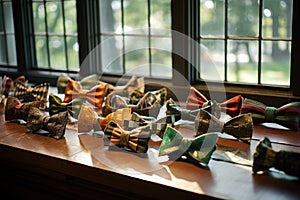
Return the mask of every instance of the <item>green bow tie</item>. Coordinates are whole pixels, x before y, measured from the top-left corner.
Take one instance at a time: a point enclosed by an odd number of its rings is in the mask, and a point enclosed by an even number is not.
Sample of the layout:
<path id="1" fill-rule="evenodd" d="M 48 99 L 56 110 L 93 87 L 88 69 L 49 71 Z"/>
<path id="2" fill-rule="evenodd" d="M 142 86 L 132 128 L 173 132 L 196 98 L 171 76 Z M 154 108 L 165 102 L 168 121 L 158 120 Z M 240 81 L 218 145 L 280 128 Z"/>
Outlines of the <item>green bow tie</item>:
<path id="1" fill-rule="evenodd" d="M 208 165 L 211 157 L 216 148 L 216 141 L 218 137 L 218 133 L 210 133 L 204 134 L 195 138 L 184 138 L 179 131 L 171 127 L 167 127 L 166 131 L 165 131 L 163 139 L 159 149 L 159 156 L 168 155 L 170 159 L 175 160 L 179 159 L 183 155 L 190 157 L 189 161 L 194 162 L 200 162 L 200 164 Z"/>

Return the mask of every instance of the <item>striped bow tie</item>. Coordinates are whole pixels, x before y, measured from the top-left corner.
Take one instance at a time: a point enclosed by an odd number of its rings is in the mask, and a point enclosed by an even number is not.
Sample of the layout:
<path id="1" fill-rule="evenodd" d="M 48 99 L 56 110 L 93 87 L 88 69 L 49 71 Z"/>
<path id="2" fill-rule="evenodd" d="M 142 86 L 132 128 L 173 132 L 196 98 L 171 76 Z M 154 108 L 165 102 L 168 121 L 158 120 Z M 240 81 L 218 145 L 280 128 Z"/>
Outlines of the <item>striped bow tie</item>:
<path id="1" fill-rule="evenodd" d="M 78 132 L 80 133 L 94 131 L 103 131 L 107 125 L 111 120 L 115 121 L 122 126 L 124 122 L 124 120 L 128 120 L 130 117 L 131 113 L 131 109 L 129 108 L 119 109 L 112 113 L 111 113 L 105 117 L 98 116 L 98 115 L 95 111 L 89 104 L 83 103 L 80 110 L 78 117 Z"/>
<path id="2" fill-rule="evenodd" d="M 150 131 L 148 126 L 144 127 L 137 128 L 133 130 L 129 131 L 123 130 L 122 127 L 113 121 L 110 121 L 110 122 L 106 127 L 104 131 L 104 139 L 105 145 L 108 145 L 113 144 L 121 148 L 138 153 L 146 153 L 148 149 L 148 143 L 150 139 L 151 135 Z"/>
<path id="3" fill-rule="evenodd" d="M 193 163 L 197 165 L 208 165 L 211 157 L 216 148 L 216 141 L 218 136 L 216 133 L 212 133 L 204 134 L 200 136 L 193 138 L 185 138 L 180 132 L 175 129 L 171 127 L 167 127 L 161 144 L 159 148 L 159 156 L 168 155 L 170 160 L 184 160 Z M 183 155 L 185 159 L 181 159 Z"/>
<path id="4" fill-rule="evenodd" d="M 60 112 L 68 111 L 72 117 L 76 118 L 77 119 L 81 106 L 85 100 L 84 98 L 76 98 L 71 101 L 67 103 L 62 102 L 62 100 L 57 96 L 52 93 L 50 94 L 49 95 L 49 112 L 50 116 L 51 116 Z"/>
<path id="5" fill-rule="evenodd" d="M 252 171 L 255 173 L 260 172 L 264 172 L 272 168 L 282 171 L 289 175 L 300 177 L 300 153 L 296 152 L 282 150 L 278 151 L 273 150 L 271 145 L 271 141 L 266 137 L 260 140 L 253 155 L 253 162 Z"/>
<path id="6" fill-rule="evenodd" d="M 92 75 L 87 76 L 83 78 L 79 81 L 78 81 L 82 87 L 82 89 L 88 90 L 92 88 L 93 87 L 98 84 L 98 80 L 99 80 L 98 76 L 96 74 L 92 74 Z M 58 93 L 61 94 L 65 93 L 65 90 L 68 84 L 68 81 L 73 79 L 67 75 L 68 74 L 63 73 L 58 77 L 57 81 L 57 85 Z"/>
<path id="7" fill-rule="evenodd" d="M 193 110 L 205 107 L 209 105 L 209 101 L 206 97 L 193 87 L 191 87 L 190 90 L 189 94 L 186 101 L 186 108 L 190 110 Z M 240 111 L 242 104 L 243 99 L 241 95 L 238 95 L 222 103 L 218 103 L 221 111 L 226 113 L 232 117 L 236 116 L 241 113 L 240 112 Z"/>
<path id="8" fill-rule="evenodd" d="M 9 96 L 9 92 L 14 90 L 14 88 L 16 84 L 16 82 L 20 81 L 21 82 L 25 84 L 26 82 L 25 76 L 20 76 L 15 79 L 16 80 L 11 80 L 13 79 L 7 76 L 4 76 L 2 83 L 2 94 L 6 96 L 4 97 L 8 97 Z"/>
<path id="9" fill-rule="evenodd" d="M 241 114 L 228 120 L 224 122 L 218 119 L 206 111 L 202 110 L 200 110 L 195 120 L 195 126 L 196 136 L 201 135 L 208 132 L 217 132 L 226 133 L 244 142 L 248 143 L 251 141 L 252 137 L 253 129 L 253 125 L 252 118 L 250 114 Z"/>
<path id="10" fill-rule="evenodd" d="M 27 121 L 29 110 L 33 107 L 39 108 L 40 106 L 40 101 L 36 101 L 30 102 L 21 103 L 19 99 L 15 97 L 11 96 L 7 98 L 5 106 L 5 120 L 8 121 L 21 119 L 25 121 Z"/>
<path id="11" fill-rule="evenodd" d="M 76 98 L 84 98 L 90 103 L 96 107 L 101 108 L 107 91 L 107 85 L 105 84 L 100 84 L 96 85 L 89 90 L 86 90 L 82 89 L 82 87 L 80 83 L 73 80 L 68 80 L 68 83 L 65 90 L 65 95 L 64 100 L 63 102 L 67 103 L 71 101 Z"/>
<path id="12" fill-rule="evenodd" d="M 52 137 L 58 140 L 59 139 L 63 138 L 68 120 L 68 113 L 67 111 L 63 112 L 61 112 L 52 116 L 46 116 L 37 108 L 34 107 L 30 109 L 27 121 L 26 128 L 26 133 L 36 133 L 40 130 L 48 131 L 48 136 Z"/>
<path id="13" fill-rule="evenodd" d="M 48 92 L 50 84 L 48 83 L 44 83 L 36 86 L 32 88 L 19 81 L 18 81 L 15 86 L 14 96 L 23 101 L 40 101 L 41 103 L 40 107 L 41 109 L 45 109 L 48 95 Z"/>
<path id="14" fill-rule="evenodd" d="M 243 103 L 243 105 L 241 109 L 241 113 L 251 113 L 252 118 L 254 123 L 263 123 L 265 122 L 276 123 L 285 127 L 289 128 L 294 131 L 299 131 L 299 126 L 300 126 L 299 122 L 300 118 L 300 102 L 292 102 L 285 105 L 279 108 L 271 107 L 269 107 L 262 103 L 251 99 L 246 98 Z"/>

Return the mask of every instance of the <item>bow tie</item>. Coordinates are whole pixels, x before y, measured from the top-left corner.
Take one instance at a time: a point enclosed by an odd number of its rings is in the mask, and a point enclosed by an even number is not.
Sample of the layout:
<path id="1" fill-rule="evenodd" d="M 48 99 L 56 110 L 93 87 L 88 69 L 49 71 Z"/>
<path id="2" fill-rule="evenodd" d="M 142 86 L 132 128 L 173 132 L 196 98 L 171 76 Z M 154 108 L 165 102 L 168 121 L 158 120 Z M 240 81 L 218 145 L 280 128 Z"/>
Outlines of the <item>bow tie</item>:
<path id="1" fill-rule="evenodd" d="M 84 98 L 90 103 L 95 106 L 99 108 L 102 108 L 102 104 L 106 95 L 107 89 L 107 85 L 105 84 L 100 84 L 96 85 L 89 90 L 83 90 L 81 84 L 73 80 L 69 80 L 67 86 L 65 90 L 65 95 L 64 100 L 63 102 L 67 103 L 76 98 Z"/>
<path id="2" fill-rule="evenodd" d="M 50 116 L 51 116 L 60 112 L 68 111 L 72 117 L 76 118 L 77 119 L 81 106 L 85 100 L 84 98 L 76 98 L 69 102 L 70 103 L 65 103 L 57 96 L 51 93 L 49 96 L 49 112 Z"/>
<path id="3" fill-rule="evenodd" d="M 200 136 L 193 138 L 184 138 L 180 132 L 175 129 L 171 127 L 167 127 L 161 144 L 159 148 L 159 156 L 168 155 L 170 159 L 175 160 L 179 159 L 183 155 L 188 156 L 189 159 L 187 161 L 195 162 L 199 162 L 203 164 L 208 165 L 210 159 L 212 155 L 216 148 L 216 141 L 218 136 L 216 133 L 212 133 L 204 134 Z"/>
<path id="4" fill-rule="evenodd" d="M 221 112 L 220 114 L 220 109 L 218 105 L 215 101 L 209 101 L 209 105 L 203 108 L 201 108 L 194 110 L 190 110 L 182 108 L 178 105 L 176 104 L 174 100 L 170 98 L 166 103 L 166 109 L 167 107 L 166 113 L 167 115 L 171 115 L 175 116 L 176 121 L 181 120 L 179 119 L 185 120 L 194 121 L 199 112 L 199 110 L 205 110 L 213 115 L 218 118 L 220 118 Z"/>
<path id="5" fill-rule="evenodd" d="M 42 112 L 37 108 L 34 107 L 30 109 L 27 121 L 26 128 L 26 133 L 33 133 L 40 130 L 44 130 L 49 132 L 49 136 L 54 138 L 56 139 L 60 139 L 64 136 L 66 127 L 68 120 L 68 113 L 67 111 L 63 112 L 61 112 L 52 116 L 44 116 Z"/>
<path id="6" fill-rule="evenodd" d="M 300 153 L 288 151 L 281 150 L 279 151 L 274 151 L 271 146 L 271 141 L 266 137 L 260 140 L 253 155 L 253 164 L 252 169 L 254 173 L 256 173 L 262 171 L 266 171 L 271 168 L 273 167 L 278 170 L 282 171 L 289 175 L 300 177 Z"/>
<path id="7" fill-rule="evenodd" d="M 151 134 L 148 126 L 134 129 L 135 130 L 127 131 L 123 130 L 118 124 L 113 121 L 110 121 L 110 122 L 106 127 L 104 131 L 104 136 L 105 145 L 114 144 L 126 150 L 128 150 L 139 153 L 146 153 L 148 149 L 148 144 Z"/>
<path id="8" fill-rule="evenodd" d="M 40 104 L 40 102 L 38 101 L 29 102 L 21 103 L 18 98 L 11 96 L 7 98 L 7 99 L 5 107 L 5 121 L 9 121 L 13 120 L 22 119 L 25 121 L 27 121 L 29 110 L 33 107 L 39 108 Z"/>
<path id="9" fill-rule="evenodd" d="M 87 76 L 81 79 L 79 82 L 82 87 L 82 89 L 88 90 L 92 88 L 94 86 L 98 84 L 98 76 L 96 74 L 92 74 L 92 75 Z M 66 86 L 68 85 L 68 81 L 73 79 L 67 75 L 68 74 L 63 73 L 58 77 L 57 81 L 57 85 L 58 93 L 61 94 L 65 93 Z"/>
<path id="10" fill-rule="evenodd" d="M 2 83 L 2 94 L 4 94 L 6 98 L 7 97 L 8 97 L 10 91 L 13 91 L 17 81 L 23 82 L 25 85 L 26 79 L 25 81 L 25 76 L 20 76 L 13 81 L 10 77 L 4 76 Z"/>
<path id="11" fill-rule="evenodd" d="M 114 121 L 121 125 L 125 124 L 124 123 L 124 120 L 128 120 L 130 117 L 131 113 L 131 109 L 129 108 L 119 109 L 112 113 L 111 113 L 105 117 L 100 117 L 95 111 L 89 104 L 83 103 L 78 116 L 78 132 L 83 133 L 81 132 L 99 131 L 103 131 L 109 122 L 113 120 Z"/>
<path id="12" fill-rule="evenodd" d="M 251 99 L 246 98 L 243 103 L 241 110 L 242 113 L 251 113 L 252 118 L 254 123 L 262 123 L 267 122 L 276 123 L 295 131 L 299 131 L 300 106 L 300 102 L 295 102 L 289 103 L 279 108 L 271 107 L 269 107 L 262 103 Z"/>
<path id="13" fill-rule="evenodd" d="M 131 116 L 130 120 L 126 120 L 124 121 L 125 127 L 129 129 L 130 130 L 143 126 L 149 126 L 151 134 L 155 134 L 162 138 L 165 131 L 168 126 L 173 126 L 174 122 L 175 124 L 175 120 L 174 116 L 167 116 L 157 120 L 155 118 L 146 116 L 142 116 L 134 112 L 131 115 Z"/>
<path id="14" fill-rule="evenodd" d="M 198 91 L 193 87 L 191 87 L 190 90 L 188 97 L 186 101 L 186 108 L 190 110 L 193 110 L 205 107 L 209 104 L 209 100 L 207 100 L 205 96 Z M 220 110 L 226 113 L 232 117 L 237 116 L 240 112 L 241 107 L 242 105 L 242 101 L 243 99 L 241 95 L 238 95 L 222 103 L 219 103 Z"/>
<path id="15" fill-rule="evenodd" d="M 46 103 L 48 95 L 48 91 L 50 84 L 48 83 L 44 83 L 36 86 L 32 88 L 27 86 L 23 83 L 19 81 L 18 80 L 15 86 L 14 96 L 21 100 L 26 101 L 40 101 L 41 103 L 41 108 L 44 109 L 46 108 Z"/>
<path id="16" fill-rule="evenodd" d="M 253 129 L 253 125 L 252 118 L 250 114 L 241 114 L 224 122 L 218 119 L 209 113 L 203 110 L 200 110 L 196 118 L 195 123 L 196 136 L 201 135 L 208 132 L 217 132 L 226 133 L 244 142 L 245 142 L 249 143 L 252 137 Z"/>

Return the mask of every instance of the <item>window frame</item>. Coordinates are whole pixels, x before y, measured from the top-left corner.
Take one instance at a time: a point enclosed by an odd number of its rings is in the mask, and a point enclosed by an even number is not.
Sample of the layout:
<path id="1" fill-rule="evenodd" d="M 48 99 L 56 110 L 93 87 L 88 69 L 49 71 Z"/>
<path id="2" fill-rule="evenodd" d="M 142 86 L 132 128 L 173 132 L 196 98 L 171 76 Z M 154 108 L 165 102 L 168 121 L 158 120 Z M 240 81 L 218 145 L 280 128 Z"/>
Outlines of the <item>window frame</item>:
<path id="1" fill-rule="evenodd" d="M 183 97 L 188 94 L 188 88 L 186 86 L 191 84 L 206 95 L 212 92 L 222 92 L 224 87 L 228 98 L 238 94 L 240 94 L 245 97 L 257 99 L 269 105 L 278 106 L 291 101 L 300 101 L 300 80 L 297 76 L 300 72 L 300 68 L 296 66 L 300 64 L 300 57 L 294 52 L 300 52 L 300 40 L 298 36 L 300 35 L 300 29 L 297 25 L 300 21 L 300 17 L 298 13 L 300 10 L 300 1 L 293 1 L 292 47 L 290 87 L 288 88 L 273 86 L 252 85 L 232 83 L 208 83 L 212 86 L 208 92 L 207 82 L 196 82 L 195 71 L 194 67 L 183 58 L 173 53 L 172 58 L 173 71 L 181 72 L 179 77 L 177 73 L 173 73 L 173 77 L 172 81 L 159 79 L 158 78 L 159 86 L 164 85 L 172 90 L 182 94 Z M 27 19 L 31 19 L 30 7 L 27 1 L 18 1 L 13 0 L 13 9 L 16 43 L 17 47 L 17 60 L 18 64 L 16 69 L 6 66 L 1 66 L 0 70 L 0 74 L 16 77 L 20 74 L 24 74 L 31 82 L 40 83 L 46 81 L 55 86 L 58 75 L 62 73 L 61 71 L 36 70 L 31 69 L 31 64 L 34 59 L 32 56 L 31 48 L 34 42 L 30 36 L 30 29 L 32 29 L 32 22 Z M 98 5 L 98 1 L 80 1 L 76 0 L 78 29 L 79 55 L 80 65 L 92 49 L 100 42 L 97 36 L 99 32 L 99 25 L 97 19 L 99 19 Z M 197 27 L 199 16 L 199 0 L 171 0 L 172 29 L 181 33 L 197 41 L 199 31 Z M 174 38 L 172 35 L 172 44 L 174 49 L 179 48 L 184 54 L 188 58 L 197 62 L 195 56 L 191 53 L 198 50 L 190 46 L 182 39 Z M 104 75 L 103 74 L 102 79 L 112 84 L 117 82 L 120 76 Z M 67 74 L 74 79 L 79 76 L 83 77 L 88 74 L 71 72 Z M 147 85 L 145 89 L 157 89 L 158 85 Z M 179 99 L 177 100 L 185 101 L 185 99 Z M 190 81 L 187 85 L 186 80 Z"/>

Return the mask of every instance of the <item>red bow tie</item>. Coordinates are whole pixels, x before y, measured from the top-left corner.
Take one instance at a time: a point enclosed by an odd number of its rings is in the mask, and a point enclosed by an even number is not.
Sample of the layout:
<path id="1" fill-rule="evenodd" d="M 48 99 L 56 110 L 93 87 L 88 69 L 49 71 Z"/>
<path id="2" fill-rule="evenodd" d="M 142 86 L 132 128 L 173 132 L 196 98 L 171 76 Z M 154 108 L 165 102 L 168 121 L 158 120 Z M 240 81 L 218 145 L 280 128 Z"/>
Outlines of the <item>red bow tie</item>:
<path id="1" fill-rule="evenodd" d="M 100 84 L 96 85 L 89 90 L 86 90 L 82 89 L 82 87 L 80 83 L 73 80 L 68 80 L 68 83 L 66 87 L 64 101 L 66 103 L 70 102 L 72 99 L 77 98 L 83 97 L 90 103 L 95 106 L 99 108 L 102 108 L 102 104 L 106 95 L 107 91 L 107 84 Z"/>
<path id="2" fill-rule="evenodd" d="M 9 92 L 13 90 L 15 85 L 16 85 L 16 82 L 19 81 L 23 83 L 25 83 L 26 79 L 25 81 L 25 76 L 20 76 L 13 81 L 12 78 L 5 76 L 4 76 L 2 84 L 2 94 L 4 94 L 6 98 L 7 96 L 8 98 Z"/>
<path id="3" fill-rule="evenodd" d="M 207 100 L 205 96 L 198 91 L 193 87 L 191 87 L 190 90 L 186 103 L 186 108 L 190 110 L 193 110 L 201 108 L 208 106 L 209 100 Z M 225 112 L 232 117 L 239 115 L 242 104 L 243 99 L 241 95 L 238 95 L 222 103 L 219 103 L 219 104 L 221 111 Z"/>

